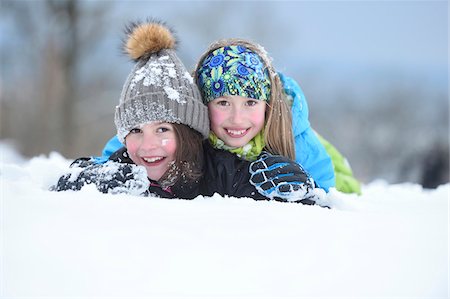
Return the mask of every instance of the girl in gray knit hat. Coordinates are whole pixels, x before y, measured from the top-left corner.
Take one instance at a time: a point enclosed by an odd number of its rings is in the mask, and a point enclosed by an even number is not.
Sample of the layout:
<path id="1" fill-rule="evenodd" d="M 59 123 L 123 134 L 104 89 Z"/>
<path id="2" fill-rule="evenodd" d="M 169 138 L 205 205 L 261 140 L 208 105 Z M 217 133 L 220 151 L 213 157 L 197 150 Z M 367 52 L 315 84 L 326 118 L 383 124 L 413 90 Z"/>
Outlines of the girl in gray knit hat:
<path id="1" fill-rule="evenodd" d="M 125 82 L 115 114 L 115 122 L 118 140 L 125 145 L 110 156 L 106 163 L 98 164 L 91 158 L 79 158 L 72 164 L 73 172 L 60 178 L 53 190 L 80 190 L 84 185 L 93 183 L 103 193 L 124 193 L 140 195 L 156 194 L 163 197 L 192 199 L 199 195 L 211 196 L 215 193 L 237 197 L 250 197 L 256 199 L 272 199 L 310 204 L 314 204 L 318 197 L 315 191 L 314 183 L 298 164 L 284 157 L 269 155 L 263 152 L 263 159 L 253 163 L 241 159 L 227 151 L 214 149 L 206 139 L 209 133 L 209 121 L 207 108 L 203 103 L 197 86 L 177 56 L 174 49 L 176 42 L 170 30 L 158 21 L 140 24 L 133 24 L 126 29 L 128 35 L 124 47 L 126 53 L 135 61 L 135 65 Z"/>

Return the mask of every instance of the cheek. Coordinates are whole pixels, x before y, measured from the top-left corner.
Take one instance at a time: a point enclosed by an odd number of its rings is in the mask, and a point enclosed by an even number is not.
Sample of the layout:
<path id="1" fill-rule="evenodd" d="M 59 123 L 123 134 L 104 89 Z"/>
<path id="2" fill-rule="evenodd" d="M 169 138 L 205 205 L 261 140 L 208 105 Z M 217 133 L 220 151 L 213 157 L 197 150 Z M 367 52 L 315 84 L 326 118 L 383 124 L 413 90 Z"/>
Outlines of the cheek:
<path id="1" fill-rule="evenodd" d="M 167 138 L 169 139 L 164 139 L 161 141 L 161 145 L 167 153 L 171 155 L 175 155 L 176 150 L 177 146 L 176 141 L 174 138 Z"/>
<path id="2" fill-rule="evenodd" d="M 264 114 L 259 114 L 252 117 L 252 122 L 259 127 L 264 125 L 265 119 Z"/>
<path id="3" fill-rule="evenodd" d="M 263 128 L 265 121 L 265 105 L 263 105 L 256 110 L 251 113 L 250 118 L 251 122 L 257 127 L 259 128 Z"/>
<path id="4" fill-rule="evenodd" d="M 137 163 L 137 152 L 139 148 L 139 144 L 138 140 L 135 139 L 137 138 L 132 138 L 131 136 L 127 136 L 125 140 L 125 145 L 127 149 L 127 151 L 134 163 Z"/>
<path id="5" fill-rule="evenodd" d="M 216 127 L 223 123 L 224 121 L 227 117 L 227 113 L 224 111 L 218 109 L 212 108 L 210 108 L 209 111 L 210 124 L 212 128 Z"/>

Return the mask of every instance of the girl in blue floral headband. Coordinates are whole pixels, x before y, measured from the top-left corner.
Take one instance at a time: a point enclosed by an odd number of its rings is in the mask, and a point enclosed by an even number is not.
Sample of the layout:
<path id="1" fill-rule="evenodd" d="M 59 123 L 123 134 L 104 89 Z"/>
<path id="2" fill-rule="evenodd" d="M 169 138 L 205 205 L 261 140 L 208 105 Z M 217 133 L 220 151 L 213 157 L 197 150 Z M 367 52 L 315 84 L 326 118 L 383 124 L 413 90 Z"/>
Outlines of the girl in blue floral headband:
<path id="1" fill-rule="evenodd" d="M 259 45 L 243 39 L 225 39 L 211 44 L 209 48 L 200 58 L 195 70 L 194 77 L 202 95 L 203 102 L 208 105 L 211 128 L 209 139 L 214 147 L 230 151 L 247 160 L 255 160 L 263 150 L 273 154 L 285 156 L 298 162 L 312 177 L 318 186 L 327 191 L 337 183 L 338 190 L 350 193 L 360 193 L 359 182 L 354 178 L 350 168 L 343 157 L 334 147 L 311 128 L 308 118 L 308 106 L 302 91 L 295 81 L 276 72 L 266 51 Z"/>
<path id="2" fill-rule="evenodd" d="M 282 155 L 294 160 L 295 152 L 292 128 L 291 112 L 282 92 L 282 85 L 279 77 L 272 67 L 270 59 L 262 47 L 245 40 L 231 39 L 214 43 L 200 59 L 194 77 L 202 94 L 203 102 L 208 105 L 211 123 L 211 130 L 209 138 L 214 147 L 230 151 L 247 160 L 254 160 L 260 154 L 263 149 L 271 153 Z"/>

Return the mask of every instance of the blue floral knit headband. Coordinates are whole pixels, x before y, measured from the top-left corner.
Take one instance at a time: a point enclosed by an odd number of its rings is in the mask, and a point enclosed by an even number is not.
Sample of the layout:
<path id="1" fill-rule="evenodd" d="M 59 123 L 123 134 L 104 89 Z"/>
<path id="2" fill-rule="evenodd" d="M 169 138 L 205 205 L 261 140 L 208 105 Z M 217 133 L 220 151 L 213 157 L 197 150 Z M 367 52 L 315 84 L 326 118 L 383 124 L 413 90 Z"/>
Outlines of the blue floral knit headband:
<path id="1" fill-rule="evenodd" d="M 198 81 L 203 101 L 206 104 L 219 97 L 227 95 L 235 95 L 269 102 L 270 98 L 270 89 L 271 85 L 268 72 L 263 63 L 261 58 L 255 53 L 243 46 L 227 46 L 219 48 L 210 53 L 203 61 L 197 72 Z"/>

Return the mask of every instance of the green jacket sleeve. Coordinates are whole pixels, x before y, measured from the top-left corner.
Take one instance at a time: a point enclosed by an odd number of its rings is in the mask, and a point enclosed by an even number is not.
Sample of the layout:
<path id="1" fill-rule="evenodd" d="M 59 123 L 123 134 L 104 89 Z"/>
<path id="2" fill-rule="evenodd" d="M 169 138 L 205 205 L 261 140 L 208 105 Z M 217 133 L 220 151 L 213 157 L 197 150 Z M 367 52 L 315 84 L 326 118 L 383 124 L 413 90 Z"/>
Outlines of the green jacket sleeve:
<path id="1" fill-rule="evenodd" d="M 331 158 L 333 166 L 335 173 L 336 186 L 335 186 L 338 191 L 345 193 L 355 193 L 359 195 L 361 194 L 361 187 L 360 183 L 354 176 L 350 166 L 348 162 L 345 158 L 331 143 L 326 140 L 316 132 L 315 132 L 317 136 Z"/>

